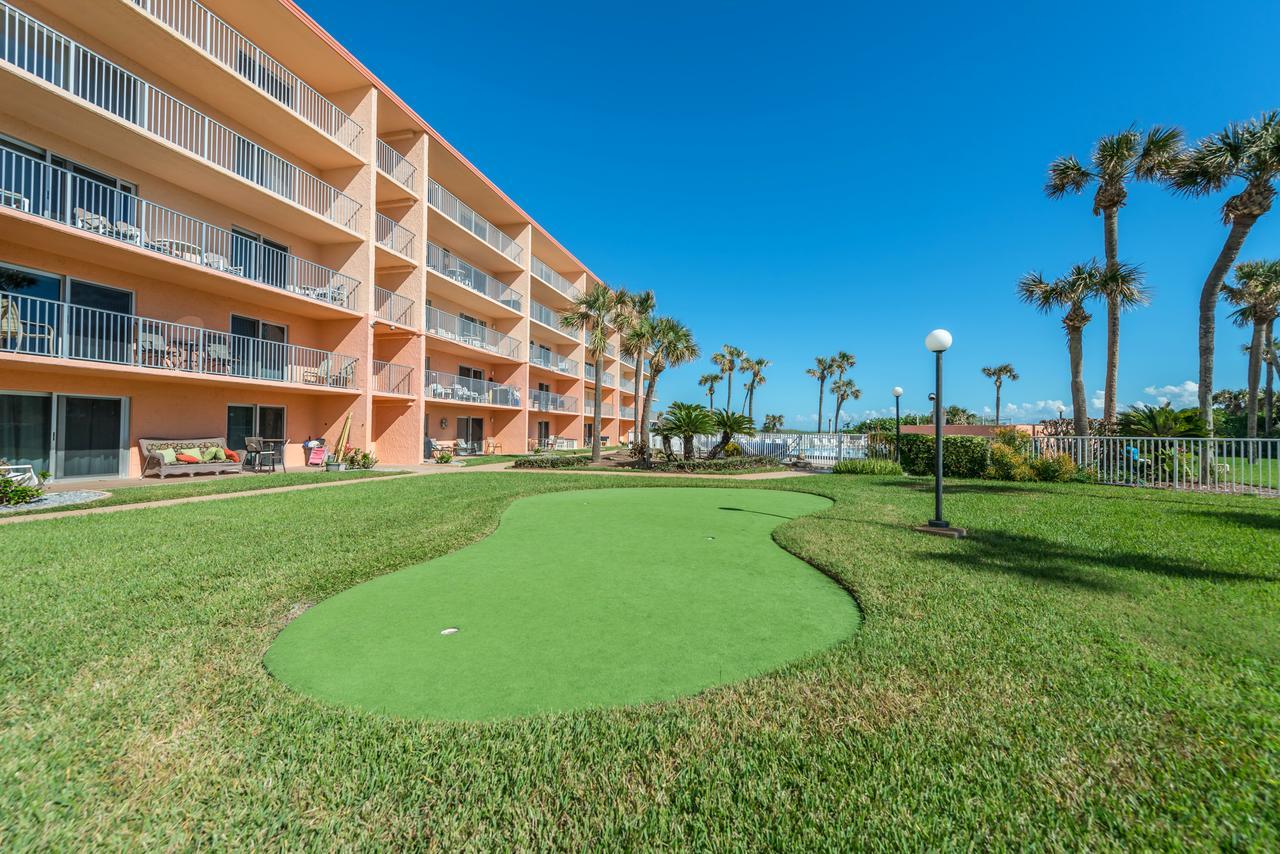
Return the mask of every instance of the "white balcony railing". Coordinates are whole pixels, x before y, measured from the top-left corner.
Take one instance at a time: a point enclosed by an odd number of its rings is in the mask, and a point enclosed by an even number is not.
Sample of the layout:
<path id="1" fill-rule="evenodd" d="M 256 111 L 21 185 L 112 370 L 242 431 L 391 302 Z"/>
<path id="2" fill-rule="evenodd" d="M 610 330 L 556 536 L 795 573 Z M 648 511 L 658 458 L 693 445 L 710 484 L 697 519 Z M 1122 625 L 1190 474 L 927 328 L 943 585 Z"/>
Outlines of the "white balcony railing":
<path id="1" fill-rule="evenodd" d="M 448 218 L 486 243 L 514 262 L 521 263 L 523 250 L 518 243 L 464 203 L 433 179 L 428 178 L 428 203 Z"/>
<path id="2" fill-rule="evenodd" d="M 375 313 L 377 317 L 388 322 L 404 326 L 413 326 L 414 315 L 413 311 L 414 300 L 383 288 L 375 286 L 374 295 L 374 303 Z"/>
<path id="3" fill-rule="evenodd" d="M 573 413 L 578 412 L 578 401 L 576 397 L 563 395 L 547 391 L 537 390 L 530 390 L 530 406 L 532 410 L 550 412 Z"/>
<path id="4" fill-rule="evenodd" d="M 439 310 L 428 305 L 426 313 L 427 330 L 430 334 L 494 353 L 509 358 L 518 359 L 520 354 L 520 344 L 518 340 L 477 323 Z"/>
<path id="5" fill-rule="evenodd" d="M 455 282 L 517 311 L 522 311 L 522 299 L 519 293 L 493 277 L 446 250 L 428 241 L 426 255 L 428 268 Z"/>
<path id="6" fill-rule="evenodd" d="M 625 405 L 620 408 L 620 418 L 627 420 L 634 420 L 636 415 L 636 406 L 625 406 Z"/>
<path id="7" fill-rule="evenodd" d="M 394 181 L 407 189 L 413 190 L 417 169 L 408 159 L 386 143 L 379 139 L 376 146 L 377 168 Z"/>
<path id="8" fill-rule="evenodd" d="M 262 147 L 106 59 L 0 0 L 0 59 L 107 112 L 342 227 L 352 228 L 362 205 L 355 199 Z"/>
<path id="9" fill-rule="evenodd" d="M 212 56 L 217 62 L 253 85 L 344 147 L 354 151 L 363 129 L 359 123 L 220 18 L 195 0 L 132 0 L 135 4 L 188 41 Z"/>
<path id="10" fill-rule="evenodd" d="M 331 304 L 354 309 L 359 280 L 211 224 L 146 201 L 138 197 L 8 149 L 0 148 L 0 205 L 244 279 Z"/>
<path id="11" fill-rule="evenodd" d="M 531 348 L 530 363 L 548 369 L 576 377 L 578 373 L 578 361 L 565 357 L 553 352 L 539 348 Z"/>
<path id="12" fill-rule="evenodd" d="M 594 415 L 595 410 L 593 397 L 588 396 L 584 398 L 584 414 L 589 415 Z M 614 408 L 613 404 L 604 401 L 601 406 L 601 417 L 614 417 Z"/>
<path id="13" fill-rule="evenodd" d="M 534 276 L 557 291 L 567 296 L 571 299 L 576 299 L 583 295 L 581 290 L 571 283 L 563 276 L 555 271 L 543 261 L 535 256 L 532 259 L 531 271 Z"/>
<path id="14" fill-rule="evenodd" d="M 435 371 L 428 371 L 426 375 L 426 393 L 428 397 L 439 400 L 448 400 L 486 405 L 516 407 L 520 406 L 520 391 L 517 386 L 496 383 L 470 377 Z"/>
<path id="15" fill-rule="evenodd" d="M 531 318 L 537 322 L 570 337 L 575 337 L 574 330 L 565 327 L 560 323 L 561 314 L 531 299 Z"/>
<path id="16" fill-rule="evenodd" d="M 376 231 L 375 235 L 376 241 L 379 245 L 389 250 L 408 257 L 413 257 L 416 236 L 413 232 L 381 213 L 377 213 L 375 221 Z"/>
<path id="17" fill-rule="evenodd" d="M 33 297 L 0 293 L 0 351 L 47 357 L 139 367 L 179 373 L 189 373 L 348 389 L 354 389 L 357 359 L 327 351 L 253 338 L 219 331 Z"/>
<path id="18" fill-rule="evenodd" d="M 596 371 L 594 365 L 590 364 L 585 364 L 585 379 L 591 382 L 595 382 L 596 376 Z M 617 386 L 615 377 L 611 372 L 603 372 L 603 384 L 609 386 Z"/>
<path id="19" fill-rule="evenodd" d="M 636 367 L 636 358 L 630 354 L 623 353 L 620 359 L 623 364 L 633 369 Z"/>
<path id="20" fill-rule="evenodd" d="M 401 395 L 415 395 L 415 390 L 413 383 L 413 367 L 375 360 L 372 363 L 373 388 L 376 392 Z"/>

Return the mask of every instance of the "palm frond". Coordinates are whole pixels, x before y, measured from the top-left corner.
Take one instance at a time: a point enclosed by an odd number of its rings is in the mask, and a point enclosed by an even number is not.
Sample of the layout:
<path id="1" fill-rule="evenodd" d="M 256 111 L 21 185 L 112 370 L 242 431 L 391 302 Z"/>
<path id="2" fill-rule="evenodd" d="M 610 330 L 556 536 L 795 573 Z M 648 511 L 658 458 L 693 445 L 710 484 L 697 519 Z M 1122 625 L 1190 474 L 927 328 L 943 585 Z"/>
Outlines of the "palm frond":
<path id="1" fill-rule="evenodd" d="M 1155 125 L 1147 131 L 1133 168 L 1134 175 L 1137 180 L 1148 181 L 1162 180 L 1169 176 L 1171 170 L 1178 161 L 1184 150 L 1184 135 L 1180 128 Z"/>
<path id="2" fill-rule="evenodd" d="M 1053 160 L 1048 169 L 1048 178 L 1043 190 L 1049 198 L 1058 199 L 1070 193 L 1079 194 L 1096 177 L 1082 165 L 1073 154 Z"/>

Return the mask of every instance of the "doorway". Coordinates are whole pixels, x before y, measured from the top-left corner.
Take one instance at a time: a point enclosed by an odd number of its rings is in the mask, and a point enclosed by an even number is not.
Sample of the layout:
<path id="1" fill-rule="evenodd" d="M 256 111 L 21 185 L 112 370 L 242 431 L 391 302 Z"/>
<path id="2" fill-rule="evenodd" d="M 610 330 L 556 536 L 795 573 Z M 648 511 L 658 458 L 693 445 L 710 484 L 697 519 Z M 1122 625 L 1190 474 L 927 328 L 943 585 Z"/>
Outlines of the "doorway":
<path id="1" fill-rule="evenodd" d="M 457 447 L 458 453 L 472 455 L 482 453 L 484 438 L 484 419 L 480 417 L 457 417 L 456 421 L 457 431 Z"/>
<path id="2" fill-rule="evenodd" d="M 59 479 L 120 477 L 127 471 L 127 447 L 128 400 L 124 398 L 56 395 L 55 399 L 56 423 L 52 445 L 54 449 L 52 474 Z"/>

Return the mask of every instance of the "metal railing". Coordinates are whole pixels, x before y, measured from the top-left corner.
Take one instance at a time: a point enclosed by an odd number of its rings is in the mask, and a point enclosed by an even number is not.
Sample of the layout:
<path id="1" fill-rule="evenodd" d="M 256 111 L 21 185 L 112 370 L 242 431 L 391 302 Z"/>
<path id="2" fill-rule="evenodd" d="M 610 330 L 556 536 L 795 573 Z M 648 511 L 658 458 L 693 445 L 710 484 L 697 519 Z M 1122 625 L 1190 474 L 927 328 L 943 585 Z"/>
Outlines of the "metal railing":
<path id="1" fill-rule="evenodd" d="M 439 400 L 449 400 L 486 405 L 516 407 L 520 406 L 520 390 L 517 386 L 496 383 L 474 378 L 436 371 L 426 371 L 426 393 L 428 397 Z"/>
<path id="2" fill-rule="evenodd" d="M 250 83 L 344 147 L 354 151 L 364 128 L 349 115 L 308 85 L 252 42 L 196 0 L 133 0 L 134 4 L 211 56 L 220 64 Z"/>
<path id="3" fill-rule="evenodd" d="M 578 361 L 539 348 L 537 349 L 531 348 L 530 357 L 530 363 L 545 368 L 562 373 L 574 376 L 578 376 Z"/>
<path id="4" fill-rule="evenodd" d="M 413 367 L 375 360 L 372 363 L 373 388 L 377 392 L 411 396 L 415 394 L 415 390 L 412 379 Z"/>
<path id="5" fill-rule="evenodd" d="M 531 319 L 562 334 L 576 339 L 575 330 L 563 326 L 560 321 L 561 317 L 560 313 L 537 302 L 531 300 Z"/>
<path id="6" fill-rule="evenodd" d="M 594 383 L 596 378 L 596 371 L 594 365 L 588 363 L 585 367 L 584 375 L 586 380 Z M 616 386 L 617 385 L 615 376 L 610 372 L 602 372 L 603 378 L 603 384 L 609 386 Z"/>
<path id="7" fill-rule="evenodd" d="M 620 360 L 623 364 L 633 369 L 636 367 L 636 358 L 633 356 L 625 353 L 621 355 Z"/>
<path id="8" fill-rule="evenodd" d="M 433 179 L 428 178 L 428 203 L 448 218 L 480 239 L 514 262 L 521 263 L 523 251 L 522 247 L 512 238 L 480 215 Z"/>
<path id="9" fill-rule="evenodd" d="M 572 299 L 576 299 L 582 296 L 582 291 L 540 259 L 533 255 L 531 266 L 531 274 L 549 286 Z"/>
<path id="10" fill-rule="evenodd" d="M 34 297 L 0 293 L 0 351 L 164 370 L 340 388 L 355 388 L 356 358 L 322 350 L 266 340 L 128 314 L 118 313 Z"/>
<path id="11" fill-rule="evenodd" d="M 629 420 L 634 420 L 636 416 L 636 406 L 622 406 L 620 409 L 620 417 Z"/>
<path id="12" fill-rule="evenodd" d="M 517 311 L 522 311 L 522 300 L 520 294 L 500 281 L 432 242 L 428 241 L 426 259 L 427 266 L 444 277 Z"/>
<path id="13" fill-rule="evenodd" d="M 1177 490 L 1241 494 L 1280 495 L 1280 439 L 1114 437 L 1037 437 L 1032 440 L 1031 458 L 1064 454 L 1070 457 L 1078 468 L 1088 471 L 1102 484 L 1165 488 Z"/>
<path id="14" fill-rule="evenodd" d="M 576 397 L 563 395 L 544 390 L 530 390 L 530 408 L 537 411 L 571 413 L 576 413 L 578 409 L 578 401 Z"/>
<path id="15" fill-rule="evenodd" d="M 509 358 L 518 359 L 520 354 L 520 342 L 516 339 L 476 323 L 428 306 L 426 312 L 426 331 L 434 335 L 494 353 Z"/>
<path id="16" fill-rule="evenodd" d="M 344 193 L 106 59 L 0 0 L 0 59 L 264 189 L 341 226 L 351 228 L 362 205 Z"/>
<path id="17" fill-rule="evenodd" d="M 878 455 L 864 434 L 820 433 L 814 434 L 759 433 L 753 436 L 736 435 L 732 438 L 745 455 L 771 457 L 782 463 L 806 462 L 821 468 L 829 468 L 839 460 L 860 459 Z M 719 442 L 719 435 L 694 436 L 694 455 L 706 454 Z M 683 441 L 677 436 L 670 439 L 675 453 L 683 453 Z M 657 449 L 662 447 L 661 437 L 651 436 L 651 447 Z"/>
<path id="18" fill-rule="evenodd" d="M 152 203 L 133 195 L 8 149 L 0 148 L 0 206 L 12 208 L 175 258 L 320 301 L 354 309 L 359 280 L 230 231 Z"/>
<path id="19" fill-rule="evenodd" d="M 375 286 L 374 293 L 374 309 L 377 317 L 388 322 L 406 326 L 413 326 L 413 314 L 414 300 L 383 288 Z"/>
<path id="20" fill-rule="evenodd" d="M 614 404 L 602 401 L 601 410 L 601 417 L 614 417 Z M 584 400 L 584 414 L 589 415 L 594 415 L 595 407 L 593 397 L 586 397 Z"/>
<path id="21" fill-rule="evenodd" d="M 391 179 L 407 189 L 414 190 L 413 186 L 417 171 L 416 167 L 402 154 L 383 141 L 379 139 L 376 146 L 376 160 L 377 168 Z"/>
<path id="22" fill-rule="evenodd" d="M 375 217 L 375 239 L 378 244 L 389 250 L 408 257 L 413 257 L 416 234 L 380 212 Z"/>

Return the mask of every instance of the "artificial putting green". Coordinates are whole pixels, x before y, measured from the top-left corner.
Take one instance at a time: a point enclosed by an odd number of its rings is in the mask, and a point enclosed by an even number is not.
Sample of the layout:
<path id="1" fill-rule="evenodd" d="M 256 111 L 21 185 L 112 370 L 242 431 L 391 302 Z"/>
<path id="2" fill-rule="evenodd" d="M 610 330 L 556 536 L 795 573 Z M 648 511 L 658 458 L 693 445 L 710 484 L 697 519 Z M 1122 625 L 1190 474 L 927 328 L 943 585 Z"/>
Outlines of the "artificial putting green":
<path id="1" fill-rule="evenodd" d="M 371 580 L 316 605 L 287 626 L 266 653 L 265 666 L 284 683 L 319 700 L 398 716 L 482 720 L 556 711 L 670 700 L 768 671 L 849 638 L 858 626 L 859 614 L 847 591 L 773 542 L 770 531 L 787 520 L 830 507 L 828 499 L 797 492 L 711 488 L 618 488 L 552 493 L 519 499 L 508 508 L 494 534 L 452 554 Z"/>

